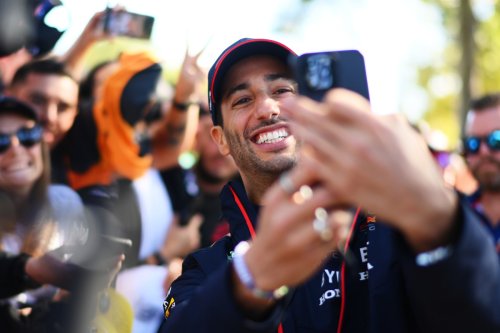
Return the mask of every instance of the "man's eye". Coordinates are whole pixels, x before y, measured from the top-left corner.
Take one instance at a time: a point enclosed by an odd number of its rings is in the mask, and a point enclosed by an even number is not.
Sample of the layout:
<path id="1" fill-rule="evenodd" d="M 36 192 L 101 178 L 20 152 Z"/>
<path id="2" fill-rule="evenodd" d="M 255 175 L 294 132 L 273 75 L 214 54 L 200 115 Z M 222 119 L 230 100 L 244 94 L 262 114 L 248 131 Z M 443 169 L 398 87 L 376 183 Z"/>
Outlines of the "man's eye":
<path id="1" fill-rule="evenodd" d="M 66 104 L 59 104 L 58 107 L 58 113 L 62 113 L 70 109 L 70 106 Z"/>
<path id="2" fill-rule="evenodd" d="M 285 88 L 280 88 L 275 91 L 275 94 L 280 94 L 278 95 L 289 93 L 295 93 L 295 89 L 292 88 L 294 87 L 287 87 Z"/>
<path id="3" fill-rule="evenodd" d="M 250 100 L 250 98 L 245 97 L 243 98 L 237 99 L 233 104 L 233 106 L 236 106 L 248 103 Z"/>

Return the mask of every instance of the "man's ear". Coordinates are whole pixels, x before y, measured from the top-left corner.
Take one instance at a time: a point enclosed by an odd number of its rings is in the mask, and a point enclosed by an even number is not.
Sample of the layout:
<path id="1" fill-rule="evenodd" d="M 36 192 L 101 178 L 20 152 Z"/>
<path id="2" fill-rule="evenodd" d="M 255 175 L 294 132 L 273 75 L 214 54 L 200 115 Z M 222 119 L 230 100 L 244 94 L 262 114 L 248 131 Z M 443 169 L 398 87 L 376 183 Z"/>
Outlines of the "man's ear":
<path id="1" fill-rule="evenodd" d="M 218 147 L 219 152 L 224 156 L 226 156 L 230 154 L 229 147 L 222 128 L 221 126 L 213 126 L 210 133 L 212 138 L 217 145 Z"/>

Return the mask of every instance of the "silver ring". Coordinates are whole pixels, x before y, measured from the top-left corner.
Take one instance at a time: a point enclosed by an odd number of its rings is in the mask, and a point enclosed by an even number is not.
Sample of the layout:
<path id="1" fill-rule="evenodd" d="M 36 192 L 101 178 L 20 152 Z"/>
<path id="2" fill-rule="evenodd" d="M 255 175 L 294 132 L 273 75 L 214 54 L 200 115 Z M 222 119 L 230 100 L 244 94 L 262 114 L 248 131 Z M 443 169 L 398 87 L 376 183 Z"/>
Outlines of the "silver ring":
<path id="1" fill-rule="evenodd" d="M 315 210 L 315 218 L 313 221 L 313 228 L 314 230 L 318 235 L 322 241 L 327 242 L 333 239 L 333 234 L 329 226 L 327 221 L 328 215 L 327 211 L 324 208 L 320 207 Z"/>
<path id="2" fill-rule="evenodd" d="M 295 193 L 296 191 L 296 186 L 293 182 L 288 173 L 285 173 L 281 175 L 279 179 L 279 184 L 283 191 L 289 195 L 291 195 Z"/>

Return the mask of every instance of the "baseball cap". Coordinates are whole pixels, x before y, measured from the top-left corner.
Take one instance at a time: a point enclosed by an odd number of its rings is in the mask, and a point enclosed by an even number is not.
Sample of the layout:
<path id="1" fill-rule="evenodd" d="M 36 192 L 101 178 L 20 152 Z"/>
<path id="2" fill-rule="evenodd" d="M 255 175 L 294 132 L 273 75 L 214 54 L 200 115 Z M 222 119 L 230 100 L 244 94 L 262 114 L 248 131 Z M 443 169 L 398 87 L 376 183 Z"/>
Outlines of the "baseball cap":
<path id="1" fill-rule="evenodd" d="M 15 98 L 11 97 L 4 96 L 0 96 L 0 114 L 9 113 L 14 113 L 35 121 L 38 121 L 38 117 L 34 109 L 31 108 L 31 107 Z"/>
<path id="2" fill-rule="evenodd" d="M 210 69 L 208 76 L 208 91 L 209 107 L 214 125 L 219 124 L 221 119 L 217 119 L 217 114 L 216 110 L 217 106 L 220 102 L 222 86 L 224 78 L 230 68 L 237 62 L 245 58 L 256 55 L 271 55 L 281 60 L 287 64 L 291 55 L 296 56 L 295 52 L 285 45 L 274 40 L 266 39 L 242 38 L 231 45 L 222 52 Z"/>

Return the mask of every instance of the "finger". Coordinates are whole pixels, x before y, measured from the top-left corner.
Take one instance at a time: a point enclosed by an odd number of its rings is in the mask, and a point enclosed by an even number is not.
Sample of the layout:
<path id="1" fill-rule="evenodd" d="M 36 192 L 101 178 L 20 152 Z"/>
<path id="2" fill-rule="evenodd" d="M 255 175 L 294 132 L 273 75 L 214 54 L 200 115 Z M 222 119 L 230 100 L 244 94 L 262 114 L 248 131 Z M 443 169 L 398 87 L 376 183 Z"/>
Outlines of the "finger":
<path id="1" fill-rule="evenodd" d="M 188 223 L 189 228 L 194 229 L 199 229 L 203 222 L 203 216 L 200 214 L 194 214 L 190 219 Z"/>
<path id="2" fill-rule="evenodd" d="M 279 214 L 274 215 L 271 219 L 263 218 L 262 227 L 258 228 L 269 229 L 263 232 L 280 234 L 285 239 L 296 232 L 296 230 L 302 228 L 303 225 L 308 225 L 308 228 L 313 219 L 315 211 L 318 207 L 328 207 L 334 204 L 334 199 L 324 187 L 314 188 L 314 189 L 310 198 L 307 200 L 299 204 L 294 203 L 291 198 L 283 198 L 281 203 L 272 204 L 268 206 L 279 210 Z"/>
<path id="3" fill-rule="evenodd" d="M 292 98 L 284 100 L 282 106 L 285 113 L 289 115 L 294 122 L 310 128 L 324 132 L 332 131 L 332 126 L 343 127 L 347 125 L 353 127 L 366 128 L 370 126 L 373 119 L 374 115 L 370 113 L 370 105 L 364 97 L 353 92 L 343 89 L 333 89 L 326 95 L 324 103 L 318 103 L 306 97 Z"/>
<path id="4" fill-rule="evenodd" d="M 313 186 L 317 179 L 312 171 L 306 163 L 294 167 L 291 171 L 283 173 L 273 186 L 267 191 L 264 197 L 264 202 L 273 202 L 276 200 L 280 200 L 284 197 L 290 198 L 295 192 L 299 190 L 302 185 L 306 185 Z"/>
<path id="5" fill-rule="evenodd" d="M 194 56 L 194 57 L 197 61 L 198 59 L 203 53 L 206 49 L 210 43 L 212 38 L 212 35 L 206 42 L 203 46 Z"/>

